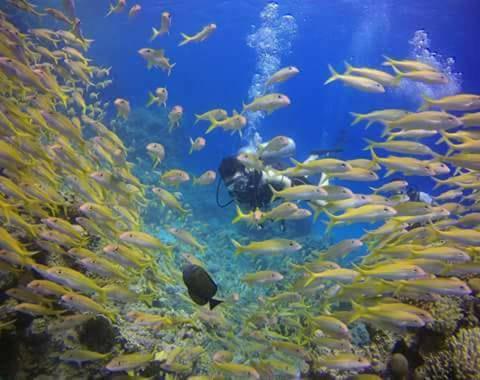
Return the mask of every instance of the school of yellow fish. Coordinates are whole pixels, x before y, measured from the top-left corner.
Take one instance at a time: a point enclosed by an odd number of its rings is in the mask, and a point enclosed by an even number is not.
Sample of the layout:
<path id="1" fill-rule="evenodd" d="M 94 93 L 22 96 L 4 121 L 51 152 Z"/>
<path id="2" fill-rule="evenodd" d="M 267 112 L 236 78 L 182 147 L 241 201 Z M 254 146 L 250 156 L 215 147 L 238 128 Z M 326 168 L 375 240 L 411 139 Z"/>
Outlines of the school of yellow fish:
<path id="1" fill-rule="evenodd" d="M 366 114 L 353 113 L 353 125 L 364 121 L 384 127 L 378 141 L 366 141 L 371 157 L 345 161 L 326 157 L 299 163 L 277 174 L 287 176 L 311 176 L 322 173 L 329 180 L 375 182 L 384 168 L 386 177 L 398 172 L 404 178 L 389 181 L 365 194 L 356 194 L 346 187 L 332 184 L 302 185 L 273 192 L 273 198 L 284 201 L 269 210 L 255 210 L 245 214 L 238 208 L 234 221 L 254 226 L 270 221 L 293 220 L 311 217 L 311 210 L 299 208 L 299 201 L 308 202 L 315 220 L 322 214 L 328 216 L 327 232 L 347 224 L 381 222 L 380 226 L 356 239 L 343 240 L 318 253 L 309 262 L 297 263 L 295 258 L 303 248 L 299 242 L 282 238 L 242 243 L 232 240 L 232 252 L 254 256 L 288 255 L 289 265 L 247 274 L 241 280 L 249 286 L 279 283 L 298 274 L 295 281 L 282 286 L 282 290 L 234 312 L 238 297 L 235 293 L 214 311 L 201 308 L 188 319 L 172 314 L 156 315 L 138 311 L 122 314 L 123 305 L 140 301 L 151 305 L 164 285 L 181 282 L 176 248 L 143 231 L 141 212 L 151 202 L 149 192 L 164 206 L 184 217 L 192 214 L 170 190 L 190 181 L 190 174 L 180 169 L 163 170 L 157 187 L 147 188 L 132 173 L 126 147 L 104 119 L 109 103 L 102 101 L 99 92 L 110 84 L 110 68 L 95 67 L 85 55 L 92 41 L 82 37 L 79 20 L 65 15 L 60 9 L 48 8 L 41 12 L 25 0 L 9 0 L 10 5 L 45 19 L 50 16 L 63 21 L 68 30 L 35 29 L 19 30 L 0 12 L 0 78 L 1 84 L 0 127 L 0 270 L 22 279 L 27 271 L 36 277 L 5 292 L 18 301 L 13 311 L 47 318 L 50 333 L 63 332 L 98 314 L 115 323 L 120 318 L 153 331 L 197 323 L 206 325 L 208 339 L 224 348 L 213 353 L 205 347 L 181 347 L 168 351 L 104 354 L 81 349 L 62 352 L 59 359 L 76 364 L 103 360 L 106 371 L 131 373 L 157 360 L 168 373 L 167 378 L 187 376 L 192 380 L 229 377 L 272 378 L 276 376 L 295 377 L 301 372 L 332 370 L 361 372 L 371 367 L 371 360 L 360 347 L 352 346 L 351 324 L 358 321 L 401 335 L 433 322 L 431 314 L 414 305 L 416 300 L 470 296 L 479 274 L 480 218 L 480 132 L 480 95 L 459 94 L 439 99 L 426 98 L 419 112 L 394 109 L 377 110 Z M 418 61 L 386 59 L 383 65 L 391 67 L 394 73 L 348 65 L 342 75 L 330 67 L 331 76 L 324 84 L 339 81 L 362 92 L 381 93 L 405 79 L 440 85 L 449 79 L 434 67 Z M 239 113 L 216 109 L 195 116 L 197 120 L 211 122 L 206 133 L 218 128 L 233 134 L 245 128 L 249 112 L 261 111 L 271 113 L 292 103 L 285 94 L 271 92 L 256 98 Z M 446 191 L 434 197 L 434 204 L 410 201 L 402 192 L 408 185 L 408 176 L 428 176 Z M 263 171 L 262 153 L 281 149 L 287 139 L 278 135 L 256 153 L 242 153 L 237 157 L 247 167 Z M 159 68 L 170 75 L 174 67 L 163 51 L 145 48 L 138 51 L 150 67 Z M 178 242 L 192 246 L 201 253 L 209 249 L 185 229 L 168 229 Z M 184 34 L 179 46 L 207 40 L 218 27 L 211 23 L 192 36 Z M 300 74 L 296 66 L 282 68 L 266 82 L 267 89 Z M 354 267 L 341 267 L 337 262 L 364 245 L 369 251 Z M 161 143 L 151 142 L 146 148 L 154 167 L 161 165 L 166 153 Z M 168 113 L 168 129 L 172 133 L 181 126 L 184 109 L 176 104 Z M 152 40 L 170 36 L 171 14 L 163 11 L 159 30 L 153 28 Z M 160 88 L 149 94 L 148 104 L 167 107 L 168 89 Z M 118 97 L 113 103 L 119 119 L 128 119 L 131 111 L 129 100 Z M 209 374 L 196 373 L 192 364 L 199 355 L 211 355 Z M 215 171 L 210 170 L 192 181 L 198 185 L 210 185 L 216 180 Z M 437 152 L 419 141 L 437 135 L 443 147 Z M 206 147 L 205 137 L 191 139 L 190 155 Z M 126 11 L 126 0 L 119 0 L 109 9 L 108 16 Z M 204 265 L 195 255 L 183 254 L 189 262 Z M 135 4 L 127 14 L 132 19 L 142 8 Z M 350 302 L 352 309 L 339 311 L 338 303 Z M 4 320 L 0 329 L 10 328 L 16 320 Z"/>

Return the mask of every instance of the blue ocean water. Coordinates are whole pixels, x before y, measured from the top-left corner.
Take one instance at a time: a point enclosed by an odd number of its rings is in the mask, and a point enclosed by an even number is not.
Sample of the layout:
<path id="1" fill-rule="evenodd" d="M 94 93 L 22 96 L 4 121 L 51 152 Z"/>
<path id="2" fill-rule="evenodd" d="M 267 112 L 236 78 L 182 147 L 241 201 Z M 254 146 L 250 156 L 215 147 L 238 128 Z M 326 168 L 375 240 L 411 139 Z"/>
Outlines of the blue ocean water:
<path id="1" fill-rule="evenodd" d="M 370 135 L 361 126 L 350 127 L 351 119 L 349 112 L 364 112 L 388 106 L 415 110 L 419 105 L 423 88 L 410 84 L 381 96 L 360 93 L 337 83 L 327 87 L 322 84 L 329 75 L 328 63 L 342 71 L 344 60 L 359 66 L 380 67 L 384 55 L 395 57 L 428 56 L 451 71 L 456 80 L 444 89 L 431 87 L 434 95 L 474 91 L 480 80 L 478 72 L 480 57 L 474 52 L 478 27 L 474 16 L 479 9 L 475 1 L 446 1 L 440 6 L 434 1 L 346 1 L 329 2 L 305 1 L 284 1 L 277 3 L 258 1 L 210 1 L 194 6 L 187 1 L 145 1 L 137 18 L 129 22 L 126 14 L 104 19 L 101 4 L 94 7 L 78 4 L 78 10 L 86 36 L 94 36 L 95 41 L 89 53 L 98 64 L 112 67 L 113 84 L 103 95 L 112 99 L 121 96 L 129 99 L 133 109 L 144 106 L 148 99 L 147 93 L 159 86 L 166 86 L 170 91 L 169 104 L 181 104 L 185 111 L 182 133 L 187 137 L 201 135 L 199 126 L 192 127 L 194 115 L 216 107 L 241 110 L 242 102 L 250 102 L 261 78 L 281 67 L 292 64 L 300 68 L 301 74 L 294 80 L 282 84 L 279 90 L 292 98 L 292 106 L 259 120 L 249 122 L 265 141 L 277 135 L 293 137 L 297 146 L 297 158 L 304 159 L 315 149 L 343 148 L 342 158 L 368 157 L 368 152 L 362 152 L 360 140 Z M 196 171 L 217 167 L 223 157 L 234 154 L 249 141 L 236 136 L 232 138 L 220 133 L 213 133 L 208 136 L 208 147 L 192 160 L 185 159 L 186 168 Z M 176 66 L 170 78 L 157 70 L 148 70 L 137 50 L 144 47 L 164 48 Z M 193 45 L 183 49 L 176 48 L 182 32 L 192 33 L 213 20 L 219 27 L 208 43 Z M 151 26 L 159 26 L 161 12 L 167 9 L 172 15 L 172 28 L 168 38 L 159 38 L 150 45 Z M 177 142 L 179 149 L 189 150 L 188 139 Z"/>
<path id="2" fill-rule="evenodd" d="M 422 103 L 422 94 L 436 98 L 461 93 L 477 93 L 480 86 L 478 43 L 480 5 L 474 0 L 415 1 L 411 0 L 253 1 L 138 0 L 143 9 L 131 20 L 125 12 L 105 17 L 110 1 L 99 0 L 92 2 L 77 0 L 76 10 L 85 37 L 94 40 L 86 55 L 96 66 L 111 67 L 112 84 L 100 92 L 102 102 L 110 102 L 104 121 L 121 137 L 128 149 L 128 160 L 133 163 L 133 171 L 146 186 L 158 185 L 160 175 L 173 168 L 185 170 L 193 179 L 207 170 L 216 171 L 223 159 L 236 154 L 244 148 L 283 134 L 296 142 L 295 158 L 302 162 L 317 150 L 336 150 L 330 156 L 344 160 L 371 157 L 364 139 L 380 140 L 382 126 L 377 123 L 366 130 L 364 122 L 352 126 L 351 112 L 364 113 L 379 109 L 394 108 L 416 111 Z M 170 245 L 178 242 L 167 230 L 171 227 L 185 228 L 206 245 L 206 255 L 198 255 L 218 282 L 220 296 L 229 300 L 233 293 L 240 293 L 240 300 L 230 315 L 233 323 L 242 324 L 241 307 L 255 314 L 263 306 L 264 298 L 286 290 L 297 274 L 290 267 L 291 262 L 302 263 L 317 251 L 344 239 L 361 237 L 364 232 L 379 225 L 364 223 L 336 226 L 331 234 L 325 234 L 327 217 L 323 214 L 315 224 L 312 220 L 285 224 L 269 223 L 262 230 L 231 223 L 236 213 L 235 204 L 222 208 L 216 203 L 226 203 L 231 199 L 218 177 L 214 184 L 207 186 L 184 185 L 170 189 L 193 214 L 184 218 L 153 203 L 143 210 L 143 229 Z M 343 73 L 346 62 L 355 66 L 383 69 L 384 56 L 402 59 L 416 59 L 433 65 L 449 77 L 448 85 L 430 85 L 406 81 L 382 94 L 365 93 L 343 85 L 338 81 L 324 85 L 329 75 L 328 64 Z M 275 86 L 273 90 L 288 95 L 292 104 L 271 114 L 247 113 L 248 124 L 241 135 L 216 130 L 206 135 L 207 122 L 195 123 L 195 115 L 216 108 L 240 111 L 244 105 L 263 93 L 265 80 L 279 69 L 289 65 L 297 66 L 301 72 L 289 81 Z M 253 258 L 235 254 L 231 238 L 245 242 L 278 237 L 295 238 L 303 243 L 302 253 L 294 257 Z M 276 268 L 288 278 L 286 282 L 263 287 L 249 287 L 240 280 L 245 273 Z M 177 296 L 186 292 L 182 282 L 167 285 L 156 307 L 172 308 L 193 313 L 194 309 Z M 158 69 L 149 69 L 138 51 L 146 48 L 163 49 L 174 65 L 171 75 Z M 182 33 L 192 35 L 211 22 L 217 25 L 216 31 L 205 41 L 179 48 Z M 333 180 L 334 184 L 346 186 L 355 193 L 370 193 L 370 188 L 403 176 L 395 175 L 375 182 L 357 182 Z M 145 148 L 149 142 L 159 142 L 165 145 L 166 158 L 155 170 Z M 440 194 L 431 178 L 409 176 L 409 184 L 418 190 L 433 195 Z M 172 22 L 169 34 L 150 41 L 153 27 L 160 27 L 160 16 L 163 11 L 171 12 Z M 169 95 L 166 107 L 146 107 L 149 96 L 157 87 L 167 87 Z M 174 105 L 182 105 L 184 112 L 180 127 L 167 134 L 167 114 Z M 119 122 L 113 102 L 117 98 L 128 99 L 132 110 L 127 120 Z M 23 28 L 46 26 L 34 16 L 19 13 L 12 16 Z M 206 137 L 206 149 L 189 155 L 190 138 Z M 350 267 L 356 256 L 366 254 L 366 247 L 341 261 L 341 265 Z M 58 1 L 35 1 L 40 6 L 58 6 Z M 198 251 L 178 244 L 177 253 Z M 421 141 L 433 147 L 437 137 Z M 61 23 L 50 21 L 50 28 L 60 29 Z M 182 262 L 178 254 L 174 263 L 180 268 Z"/>

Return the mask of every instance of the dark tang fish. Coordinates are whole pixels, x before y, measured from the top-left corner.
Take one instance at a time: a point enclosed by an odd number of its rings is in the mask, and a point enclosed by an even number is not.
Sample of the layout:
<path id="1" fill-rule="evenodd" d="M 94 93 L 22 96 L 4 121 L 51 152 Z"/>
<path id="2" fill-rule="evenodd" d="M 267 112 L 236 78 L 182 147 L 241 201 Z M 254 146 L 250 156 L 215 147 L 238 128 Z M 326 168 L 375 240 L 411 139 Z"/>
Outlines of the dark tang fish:
<path id="1" fill-rule="evenodd" d="M 208 273 L 201 267 L 197 265 L 190 264 L 183 268 L 183 280 L 188 289 L 189 295 L 194 302 L 200 305 L 206 305 L 208 302 L 211 310 L 223 301 L 213 299 L 213 298 L 217 291 L 217 286 Z"/>

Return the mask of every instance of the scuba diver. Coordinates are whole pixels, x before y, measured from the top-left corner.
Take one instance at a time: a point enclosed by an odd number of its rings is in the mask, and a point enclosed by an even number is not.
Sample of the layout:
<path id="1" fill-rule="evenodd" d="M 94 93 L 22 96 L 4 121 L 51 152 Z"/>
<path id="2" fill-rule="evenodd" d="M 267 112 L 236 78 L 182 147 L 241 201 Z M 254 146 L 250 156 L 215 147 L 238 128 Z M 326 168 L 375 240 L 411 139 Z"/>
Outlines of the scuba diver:
<path id="1" fill-rule="evenodd" d="M 277 192 L 289 187 L 312 183 L 305 176 L 289 177 L 277 173 L 287 167 L 286 163 L 281 161 L 293 156 L 295 152 L 295 142 L 290 138 L 282 136 L 278 136 L 267 143 L 257 145 L 256 150 L 249 148 L 241 150 L 239 154 L 243 152 L 255 153 L 260 158 L 264 165 L 261 170 L 246 167 L 239 159 L 239 155 L 224 158 L 219 167 L 219 172 L 221 180 L 225 186 L 232 200 L 225 204 L 220 204 L 219 199 L 219 192 L 220 180 L 217 186 L 217 205 L 224 208 L 234 202 L 243 210 L 252 211 L 258 208 L 263 210 L 270 208 L 272 196 L 271 185 Z M 312 154 L 306 161 L 317 159 L 319 155 L 323 156 L 341 151 L 337 149 L 331 150 L 317 151 Z M 325 182 L 323 175 L 321 184 L 328 185 L 328 181 Z"/>
<path id="2" fill-rule="evenodd" d="M 416 185 L 409 185 L 406 190 L 405 193 L 408 197 L 410 201 L 415 202 L 423 202 L 429 205 L 432 205 L 433 201 L 432 197 L 428 194 L 424 192 L 420 191 Z"/>

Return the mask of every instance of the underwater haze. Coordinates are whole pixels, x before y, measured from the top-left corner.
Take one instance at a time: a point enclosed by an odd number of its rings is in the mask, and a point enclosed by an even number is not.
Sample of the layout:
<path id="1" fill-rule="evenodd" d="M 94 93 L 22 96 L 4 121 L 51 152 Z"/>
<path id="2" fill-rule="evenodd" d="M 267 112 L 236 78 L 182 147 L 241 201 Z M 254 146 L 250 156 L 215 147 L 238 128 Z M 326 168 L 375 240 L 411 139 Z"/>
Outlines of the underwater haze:
<path id="1" fill-rule="evenodd" d="M 480 6 L 476 0 L 340 0 L 270 1 L 120 0 L 2 0 L 0 8 L 0 379 L 381 379 L 480 380 L 480 55 L 477 51 Z"/>

